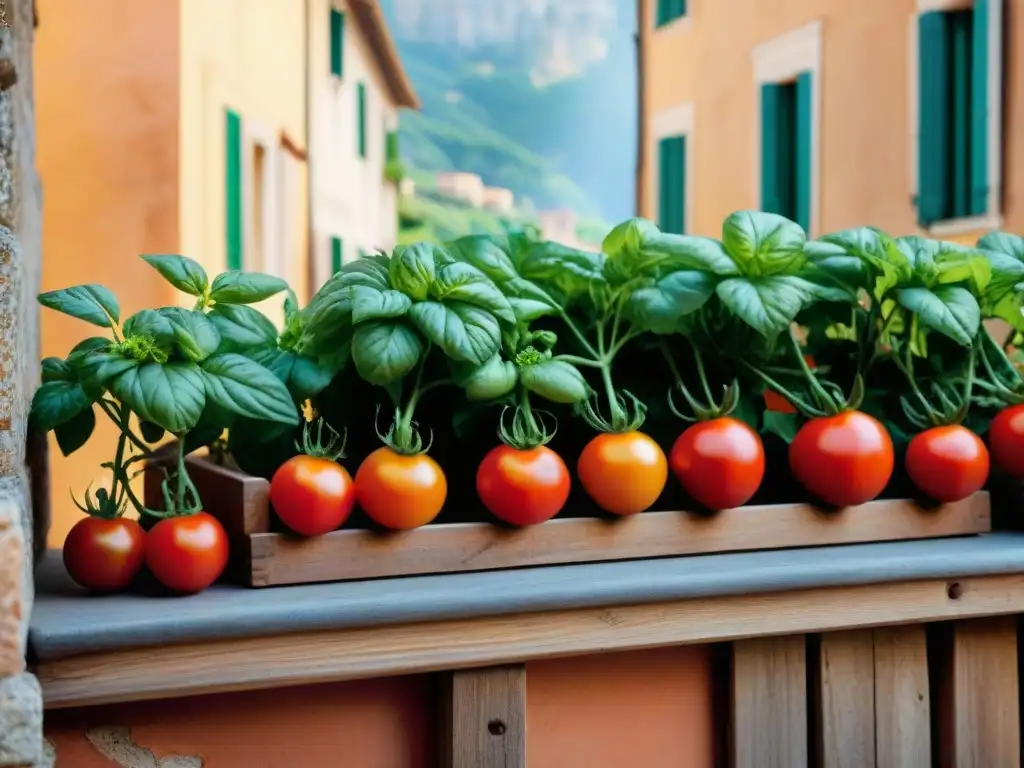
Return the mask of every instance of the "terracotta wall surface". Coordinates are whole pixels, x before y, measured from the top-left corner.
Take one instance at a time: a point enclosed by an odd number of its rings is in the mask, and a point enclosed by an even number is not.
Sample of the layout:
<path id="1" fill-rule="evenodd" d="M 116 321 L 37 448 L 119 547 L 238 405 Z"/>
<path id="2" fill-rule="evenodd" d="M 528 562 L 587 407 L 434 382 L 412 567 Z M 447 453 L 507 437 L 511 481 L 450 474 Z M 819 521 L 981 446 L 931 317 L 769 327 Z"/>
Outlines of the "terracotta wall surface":
<path id="1" fill-rule="evenodd" d="M 687 159 L 694 164 L 693 234 L 718 236 L 722 219 L 734 210 L 759 206 L 755 180 L 755 93 L 752 48 L 816 20 L 822 21 L 821 230 L 826 232 L 870 223 L 898 235 L 917 232 L 915 212 L 911 204 L 909 103 L 909 31 L 918 0 L 689 0 L 689 17 L 656 31 L 652 29 L 657 0 L 641 0 L 648 3 L 644 66 L 646 115 L 686 102 L 694 104 L 694 127 Z M 1024 232 L 1024 150 L 1019 139 L 1024 131 L 1024 99 L 1020 98 L 1024 64 L 1019 41 L 1024 40 L 1024 5 L 1007 1 L 1004 24 L 1007 47 L 1004 80 L 1004 228 Z M 642 215 L 655 217 L 649 185 L 645 182 Z M 658 159 L 648 152 L 645 175 L 648 181 Z"/>
<path id="2" fill-rule="evenodd" d="M 175 768 L 427 768 L 436 766 L 438 717 L 436 689 L 427 676 L 337 684 L 48 713 L 46 735 L 56 751 L 57 765 L 69 768 L 154 768 L 159 758 Z M 712 762 L 711 685 L 707 649 L 699 647 L 684 647 L 540 662 L 527 664 L 527 757 L 530 768 L 708 768 Z"/>
<path id="3" fill-rule="evenodd" d="M 123 318 L 141 308 L 173 302 L 173 295 L 160 276 L 137 257 L 143 253 L 173 253 L 178 251 L 178 3 L 174 0 L 107 0 L 85 3 L 38 0 L 40 24 L 35 43 L 35 76 L 39 173 L 43 183 L 43 291 L 93 281 L 110 287 L 120 299 Z M 113 457 L 115 430 L 102 421 L 90 445 L 65 459 L 51 438 L 51 471 L 53 518 L 50 543 L 57 546 L 80 515 L 69 500 L 68 487 L 79 493 L 101 474 L 100 463 Z M 42 314 L 42 355 L 65 355 L 76 342 L 91 333 L 89 325 L 45 310 Z"/>

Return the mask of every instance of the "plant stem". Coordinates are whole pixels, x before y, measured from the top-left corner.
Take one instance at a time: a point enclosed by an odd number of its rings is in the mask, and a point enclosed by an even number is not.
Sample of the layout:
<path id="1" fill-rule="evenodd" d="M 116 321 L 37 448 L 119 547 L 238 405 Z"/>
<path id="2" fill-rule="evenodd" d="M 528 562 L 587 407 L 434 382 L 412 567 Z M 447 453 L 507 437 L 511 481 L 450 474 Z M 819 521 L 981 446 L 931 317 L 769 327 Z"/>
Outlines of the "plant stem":
<path id="1" fill-rule="evenodd" d="M 595 360 L 572 355 L 560 354 L 551 359 L 569 363 L 580 366 L 595 368 L 600 368 L 604 364 L 602 360 Z"/>
<path id="2" fill-rule="evenodd" d="M 893 356 L 893 360 L 897 367 L 904 375 L 910 387 L 912 392 L 922 406 L 924 414 L 934 423 L 936 421 L 934 409 L 919 387 L 914 374 L 913 361 L 911 345 L 907 342 L 906 349 L 906 358 L 904 361 L 897 352 Z"/>
<path id="3" fill-rule="evenodd" d="M 714 398 L 712 394 L 707 380 L 704 366 L 701 354 L 696 346 L 691 344 L 692 349 L 699 378 L 706 396 L 709 407 L 714 407 Z"/>
<path id="4" fill-rule="evenodd" d="M 776 380 L 745 360 L 739 358 L 738 362 L 744 367 L 759 378 L 763 383 L 786 399 L 798 410 L 811 417 L 819 417 L 827 415 L 824 411 L 810 406 L 788 389 L 784 387 Z"/>
<path id="5" fill-rule="evenodd" d="M 628 418 L 628 416 L 618 401 L 611 376 L 611 362 L 601 367 L 602 378 L 609 402 L 610 413 L 612 426 L 617 429 L 619 425 L 624 424 Z"/>
<path id="6" fill-rule="evenodd" d="M 595 360 L 602 358 L 604 354 L 599 354 L 593 347 L 584 335 L 570 318 L 564 308 L 559 307 L 559 315 L 563 321 L 577 339 L 581 344 L 586 352 Z"/>
<path id="7" fill-rule="evenodd" d="M 97 401 L 103 411 L 134 446 L 148 456 L 151 452 L 150 448 L 131 431 L 128 416 L 126 415 L 123 421 L 116 412 L 112 403 L 104 398 Z M 131 413 L 126 409 L 126 414 Z"/>
<path id="8" fill-rule="evenodd" d="M 838 411 L 834 400 L 821 384 L 808 365 L 804 355 L 803 349 L 793 333 L 792 329 L 790 329 L 789 336 L 801 370 L 805 378 L 809 383 L 813 392 L 821 407 L 827 411 L 835 410 Z"/>
<path id="9" fill-rule="evenodd" d="M 121 429 L 117 444 L 114 463 L 115 467 L 121 467 L 124 460 L 124 451 L 126 447 L 127 435 L 124 430 Z M 111 486 L 110 497 L 113 501 L 116 507 L 120 512 L 120 501 L 118 495 L 118 488 L 119 474 L 114 472 Z M 120 416 L 123 422 L 129 418 L 129 411 L 127 407 L 122 404 Z"/>

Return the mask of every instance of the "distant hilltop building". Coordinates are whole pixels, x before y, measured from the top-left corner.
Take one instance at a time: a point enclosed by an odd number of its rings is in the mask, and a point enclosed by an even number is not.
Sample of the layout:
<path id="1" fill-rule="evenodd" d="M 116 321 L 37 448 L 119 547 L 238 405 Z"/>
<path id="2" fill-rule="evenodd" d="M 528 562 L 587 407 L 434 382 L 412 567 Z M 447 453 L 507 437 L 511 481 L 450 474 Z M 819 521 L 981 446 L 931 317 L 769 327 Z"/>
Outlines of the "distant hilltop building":
<path id="1" fill-rule="evenodd" d="M 477 208 L 483 207 L 484 199 L 484 183 L 479 175 L 466 172 L 443 172 L 437 174 L 436 179 L 438 192 L 459 199 Z"/>
<path id="2" fill-rule="evenodd" d="M 511 213 L 514 207 L 515 199 L 512 190 L 500 187 L 485 187 L 483 191 L 483 207 L 498 213 L 504 214 Z"/>
<path id="3" fill-rule="evenodd" d="M 575 213 L 569 209 L 539 210 L 536 215 L 538 226 L 541 231 L 543 238 L 569 247 L 587 250 L 591 247 L 581 242 L 577 233 L 577 222 Z"/>

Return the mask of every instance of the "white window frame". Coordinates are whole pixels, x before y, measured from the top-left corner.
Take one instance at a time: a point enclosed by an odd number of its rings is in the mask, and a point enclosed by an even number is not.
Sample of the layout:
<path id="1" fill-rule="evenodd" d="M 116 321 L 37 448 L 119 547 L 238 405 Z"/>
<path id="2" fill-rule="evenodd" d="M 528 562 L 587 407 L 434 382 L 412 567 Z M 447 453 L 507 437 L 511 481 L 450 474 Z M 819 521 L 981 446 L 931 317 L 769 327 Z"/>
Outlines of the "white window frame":
<path id="1" fill-rule="evenodd" d="M 243 149 L 242 178 L 243 200 L 243 269 L 256 269 L 280 277 L 285 277 L 281 221 L 284 215 L 282 208 L 284 202 L 279 181 L 282 170 L 278 136 L 263 122 L 243 119 Z M 262 190 L 263 225 L 261 235 L 263 246 L 263 264 L 253 265 L 252 259 L 255 252 L 256 234 L 252 214 L 255 183 L 254 153 L 257 146 L 262 148 L 264 154 Z"/>
<path id="2" fill-rule="evenodd" d="M 808 235 L 812 237 L 820 231 L 821 207 L 820 203 L 821 111 L 823 24 L 821 20 L 816 20 L 804 26 L 757 45 L 751 53 L 754 76 L 753 191 L 754 208 L 761 209 L 762 122 L 761 93 L 762 85 L 789 82 L 804 72 L 810 72 L 812 78 L 811 115 L 810 205 Z"/>
<path id="3" fill-rule="evenodd" d="M 1003 76 L 1003 3 L 994 0 L 990 3 L 988 51 L 988 176 L 989 188 L 988 211 L 982 215 L 956 218 L 933 223 L 923 230 L 928 234 L 937 237 L 947 237 L 1001 228 L 1003 219 L 1002 204 L 1002 185 L 1003 149 L 1002 134 L 1003 104 L 1002 80 Z M 919 75 L 919 52 L 918 19 L 924 13 L 934 11 L 946 12 L 973 9 L 974 0 L 917 0 L 915 12 L 911 14 L 908 27 L 908 59 L 910 151 L 909 164 L 911 201 L 915 217 L 917 213 L 916 199 L 919 193 L 918 178 L 920 134 Z"/>
<path id="4" fill-rule="evenodd" d="M 694 121 L 694 102 L 685 102 L 663 109 L 653 114 L 651 118 L 651 132 L 648 155 L 652 164 L 649 187 L 652 210 L 652 220 L 660 226 L 659 216 L 660 210 L 660 166 L 658 162 L 659 143 L 662 139 L 679 136 L 685 136 L 686 162 L 684 184 L 684 228 L 687 234 L 693 234 L 693 212 L 695 197 L 693 193 L 694 183 L 694 169 L 696 154 L 693 149 Z"/>

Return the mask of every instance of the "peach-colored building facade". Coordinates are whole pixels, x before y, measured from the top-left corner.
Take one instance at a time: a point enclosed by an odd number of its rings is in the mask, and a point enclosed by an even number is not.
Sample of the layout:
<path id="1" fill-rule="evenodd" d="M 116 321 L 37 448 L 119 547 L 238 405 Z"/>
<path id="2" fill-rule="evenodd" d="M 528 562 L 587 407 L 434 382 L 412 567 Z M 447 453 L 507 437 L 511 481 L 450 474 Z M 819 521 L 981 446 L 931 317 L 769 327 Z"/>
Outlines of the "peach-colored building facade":
<path id="1" fill-rule="evenodd" d="M 642 157 L 639 184 L 640 214 L 657 221 L 664 216 L 660 182 L 664 138 L 681 137 L 685 142 L 685 160 L 674 201 L 682 197 L 684 230 L 695 234 L 718 235 L 722 218 L 736 209 L 763 208 L 764 85 L 808 80 L 806 121 L 809 134 L 805 163 L 805 215 L 812 235 L 870 223 L 897 235 L 915 233 L 973 242 L 979 233 L 995 228 L 1024 232 L 1024 100 L 1019 97 L 1024 76 L 1024 14 L 1017 0 L 785 0 L 769 3 L 762 0 L 641 0 L 642 74 Z M 983 199 L 968 215 L 942 216 L 922 227 L 919 206 L 921 124 L 927 130 L 958 121 L 955 111 L 948 120 L 923 119 L 922 56 L 927 56 L 929 24 L 944 15 L 951 18 L 958 13 L 974 28 L 968 77 L 976 93 L 968 120 L 973 135 L 985 137 L 973 166 L 987 169 Z"/>

